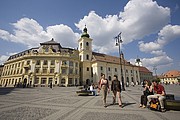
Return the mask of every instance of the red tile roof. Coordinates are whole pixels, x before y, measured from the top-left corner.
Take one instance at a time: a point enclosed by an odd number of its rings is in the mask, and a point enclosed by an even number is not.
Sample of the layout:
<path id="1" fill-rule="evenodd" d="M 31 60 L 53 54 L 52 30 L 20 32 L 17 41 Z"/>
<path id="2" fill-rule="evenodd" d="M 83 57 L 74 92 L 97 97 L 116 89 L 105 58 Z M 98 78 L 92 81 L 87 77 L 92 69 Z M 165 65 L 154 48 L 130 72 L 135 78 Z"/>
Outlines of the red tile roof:
<path id="1" fill-rule="evenodd" d="M 171 70 L 167 72 L 164 74 L 164 77 L 176 77 L 180 76 L 180 71 L 176 70 Z"/>
<path id="2" fill-rule="evenodd" d="M 120 64 L 120 59 L 119 57 L 107 55 L 105 54 L 93 52 L 92 54 L 93 56 L 92 60 L 93 62 L 96 61 L 106 62 L 109 63 Z M 129 63 L 131 62 L 127 62 L 125 59 L 121 59 L 122 60 L 122 64 L 124 64 L 124 61 L 126 65 L 128 65 L 135 66 Z"/>
<path id="3" fill-rule="evenodd" d="M 146 67 L 139 66 L 139 72 L 148 73 L 153 73 L 146 68 Z"/>

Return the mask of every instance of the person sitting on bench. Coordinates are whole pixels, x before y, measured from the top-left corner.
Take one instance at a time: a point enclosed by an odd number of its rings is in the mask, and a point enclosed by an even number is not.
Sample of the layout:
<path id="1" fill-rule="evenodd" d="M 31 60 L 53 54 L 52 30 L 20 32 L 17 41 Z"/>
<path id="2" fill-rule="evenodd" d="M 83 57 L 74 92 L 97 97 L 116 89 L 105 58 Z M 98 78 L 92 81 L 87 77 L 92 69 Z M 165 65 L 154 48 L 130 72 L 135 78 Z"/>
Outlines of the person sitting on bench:
<path id="1" fill-rule="evenodd" d="M 152 98 L 158 98 L 158 99 L 160 103 L 162 113 L 163 112 L 165 112 L 164 105 L 164 101 L 166 97 L 164 96 L 166 95 L 164 87 L 160 84 L 159 84 L 157 80 L 153 80 L 154 89 L 153 87 L 153 89 L 154 95 L 151 95 L 147 96 L 148 100 L 148 102 L 150 102 Z"/>

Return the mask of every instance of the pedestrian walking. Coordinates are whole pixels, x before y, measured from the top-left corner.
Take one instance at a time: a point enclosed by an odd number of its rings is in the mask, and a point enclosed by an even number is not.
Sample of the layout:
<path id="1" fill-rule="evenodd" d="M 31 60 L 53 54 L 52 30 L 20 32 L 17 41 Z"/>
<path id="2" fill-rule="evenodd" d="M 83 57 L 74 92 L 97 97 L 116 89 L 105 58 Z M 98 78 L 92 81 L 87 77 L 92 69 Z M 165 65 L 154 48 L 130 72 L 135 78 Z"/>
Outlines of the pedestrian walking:
<path id="1" fill-rule="evenodd" d="M 101 74 L 101 77 L 99 81 L 99 93 L 101 89 L 103 102 L 104 107 L 107 107 L 107 105 L 106 101 L 107 93 L 109 93 L 109 83 L 107 79 L 105 79 L 105 74 Z"/>
<path id="2" fill-rule="evenodd" d="M 122 107 L 122 103 L 121 96 L 121 86 L 120 82 L 117 77 L 117 75 L 114 75 L 114 76 L 111 86 L 111 90 L 113 93 L 113 104 L 117 103 L 116 102 L 116 95 L 118 99 L 119 107 L 123 108 Z"/>
<path id="3" fill-rule="evenodd" d="M 51 81 L 50 86 L 50 88 L 53 89 L 53 85 Z"/>

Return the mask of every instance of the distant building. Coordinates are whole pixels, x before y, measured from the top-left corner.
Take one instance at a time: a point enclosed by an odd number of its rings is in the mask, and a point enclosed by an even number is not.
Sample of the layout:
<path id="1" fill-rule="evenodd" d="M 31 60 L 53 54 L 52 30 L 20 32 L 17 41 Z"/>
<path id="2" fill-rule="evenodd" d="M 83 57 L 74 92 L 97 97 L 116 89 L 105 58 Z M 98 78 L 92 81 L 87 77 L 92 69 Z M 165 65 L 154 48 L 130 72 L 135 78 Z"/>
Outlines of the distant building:
<path id="1" fill-rule="evenodd" d="M 163 74 L 164 75 L 160 77 L 161 83 L 168 84 L 177 84 L 178 82 L 179 79 L 180 81 L 180 71 L 176 70 L 171 70 L 167 72 Z"/>
<path id="2" fill-rule="evenodd" d="M 153 73 L 150 71 L 145 67 L 139 66 L 140 80 L 140 82 L 143 82 L 144 80 L 148 80 L 152 81 L 153 77 Z"/>
<path id="3" fill-rule="evenodd" d="M 141 62 L 140 58 L 137 58 L 135 62 L 135 65 L 138 66 L 139 66 L 140 82 L 143 82 L 145 80 L 150 80 L 150 82 L 153 78 L 153 73 L 145 67 L 142 65 L 142 60 Z"/>
<path id="4" fill-rule="evenodd" d="M 123 53 L 121 53 L 122 67 L 122 73 L 121 75 L 120 62 L 120 58 L 118 57 L 107 55 L 102 53 L 92 52 L 92 40 L 87 32 L 87 28 L 85 27 L 81 36 L 78 42 L 78 46 L 79 44 L 78 50 L 70 48 L 65 48 L 60 45 L 60 43 L 55 42 L 53 39 L 49 41 L 40 44 L 40 46 L 36 48 L 32 48 L 11 56 L 9 58 L 4 64 L 3 72 L 2 73 L 2 77 L 0 81 L 0 84 L 10 86 L 16 85 L 18 83 L 29 84 L 33 86 L 48 86 L 52 82 L 56 86 L 63 86 L 82 85 L 94 83 L 97 84 L 101 76 L 101 73 L 104 73 L 107 79 L 111 81 L 116 74 L 121 82 L 121 76 L 123 76 L 125 85 L 128 83 L 134 82 L 135 83 L 140 82 L 139 66 L 133 65 L 126 61 L 124 57 Z"/>

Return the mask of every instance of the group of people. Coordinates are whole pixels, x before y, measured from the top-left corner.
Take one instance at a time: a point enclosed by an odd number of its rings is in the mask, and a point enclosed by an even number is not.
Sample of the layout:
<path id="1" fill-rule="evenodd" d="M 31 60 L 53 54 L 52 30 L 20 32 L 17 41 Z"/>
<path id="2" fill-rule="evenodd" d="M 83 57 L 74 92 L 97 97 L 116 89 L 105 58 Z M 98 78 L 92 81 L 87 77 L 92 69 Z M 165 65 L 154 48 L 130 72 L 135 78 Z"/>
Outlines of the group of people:
<path id="1" fill-rule="evenodd" d="M 115 104 L 116 99 L 116 95 L 118 99 L 119 107 L 121 107 L 122 109 L 123 105 L 122 107 L 121 92 L 121 86 L 120 82 L 117 77 L 117 75 L 114 75 L 114 76 L 111 86 L 111 90 L 113 93 L 113 104 Z M 99 80 L 99 84 L 98 91 L 99 93 L 101 89 L 102 93 L 102 95 L 103 103 L 104 107 L 107 107 L 107 105 L 106 101 L 107 95 L 110 91 L 109 87 L 109 83 L 107 79 L 105 79 L 105 74 L 101 74 L 101 79 Z"/>
<path id="2" fill-rule="evenodd" d="M 150 104 L 151 100 L 154 99 L 158 99 L 159 102 L 161 107 L 161 111 L 164 112 L 165 110 L 164 105 L 164 101 L 166 97 L 164 96 L 166 95 L 164 87 L 160 84 L 159 83 L 157 80 L 153 80 L 152 83 L 148 80 L 144 80 L 144 84 L 143 85 L 144 89 L 143 91 L 143 95 L 141 95 L 141 99 L 139 108 L 140 107 L 145 108 L 150 105 L 147 104 Z"/>
<path id="3" fill-rule="evenodd" d="M 140 103 L 140 107 L 142 108 L 146 108 L 148 104 L 146 103 L 150 103 L 151 99 L 155 98 L 158 99 L 161 107 L 161 111 L 163 112 L 165 111 L 164 107 L 164 103 L 165 95 L 166 95 L 164 87 L 160 84 L 159 84 L 157 80 L 153 80 L 152 83 L 148 80 L 145 80 L 143 86 L 144 87 L 143 94 L 141 97 Z M 113 94 L 113 100 L 112 104 L 115 104 L 116 100 L 116 97 L 117 95 L 119 106 L 120 107 L 122 108 L 121 92 L 121 85 L 119 80 L 118 79 L 117 75 L 114 75 L 111 86 L 111 90 Z M 100 78 L 98 87 L 98 91 L 99 93 L 101 89 L 103 102 L 104 107 L 107 107 L 107 105 L 106 101 L 107 95 L 110 91 L 109 81 L 106 79 L 105 78 L 105 74 L 101 74 L 101 78 Z"/>

